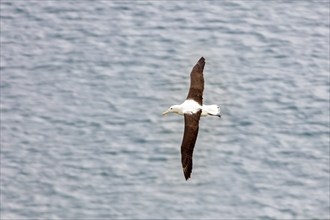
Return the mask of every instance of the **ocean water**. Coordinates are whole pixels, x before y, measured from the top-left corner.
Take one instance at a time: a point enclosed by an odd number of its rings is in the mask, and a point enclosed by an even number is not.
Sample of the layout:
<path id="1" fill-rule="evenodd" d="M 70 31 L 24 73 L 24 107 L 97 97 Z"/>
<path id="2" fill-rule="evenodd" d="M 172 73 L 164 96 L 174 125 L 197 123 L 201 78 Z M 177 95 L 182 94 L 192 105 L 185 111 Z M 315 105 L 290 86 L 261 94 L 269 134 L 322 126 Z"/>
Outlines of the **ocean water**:
<path id="1" fill-rule="evenodd" d="M 1 6 L 1 219 L 326 219 L 330 218 L 329 163 L 329 1 L 73 1 L 3 0 Z M 220 104 L 223 112 L 222 120 L 216 117 L 201 118 L 200 130 L 194 153 L 194 167 L 191 180 L 185 182 L 181 167 L 180 150 L 183 128 L 183 118 L 175 115 L 162 118 L 161 113 L 171 105 L 181 103 L 187 95 L 190 69 L 202 55 L 206 58 L 204 104 Z"/>

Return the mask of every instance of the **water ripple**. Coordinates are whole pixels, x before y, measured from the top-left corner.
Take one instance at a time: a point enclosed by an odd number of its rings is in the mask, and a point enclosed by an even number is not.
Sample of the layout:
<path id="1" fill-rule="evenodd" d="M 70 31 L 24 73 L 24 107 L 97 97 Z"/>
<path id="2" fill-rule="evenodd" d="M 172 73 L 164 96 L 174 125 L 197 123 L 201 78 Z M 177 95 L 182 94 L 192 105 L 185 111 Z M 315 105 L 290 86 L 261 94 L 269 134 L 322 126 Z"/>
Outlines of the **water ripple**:
<path id="1" fill-rule="evenodd" d="M 76 3 L 72 1 L 1 1 L 1 155 L 1 219 L 180 219 L 325 219 L 329 217 L 329 22 L 329 2 L 323 1 L 285 1 L 281 2 L 205 1 L 187 4 L 182 1 L 141 1 L 135 2 L 101 1 Z M 180 146 L 183 128 L 183 119 L 176 116 L 162 117 L 161 113 L 171 105 L 182 101 L 186 96 L 191 68 L 200 56 L 206 57 L 204 103 L 220 104 L 223 111 L 223 118 L 203 118 L 200 123 L 199 135 L 194 153 L 194 168 L 191 180 L 187 182 L 183 179 L 180 161 Z"/>

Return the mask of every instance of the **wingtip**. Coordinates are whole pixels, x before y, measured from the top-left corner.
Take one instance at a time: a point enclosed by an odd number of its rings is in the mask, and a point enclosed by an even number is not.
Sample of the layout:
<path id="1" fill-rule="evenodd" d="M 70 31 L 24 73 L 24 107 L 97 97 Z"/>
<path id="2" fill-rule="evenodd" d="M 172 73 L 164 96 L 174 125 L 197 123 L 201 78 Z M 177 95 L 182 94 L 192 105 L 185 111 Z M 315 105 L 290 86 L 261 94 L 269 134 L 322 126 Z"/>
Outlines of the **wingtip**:
<path id="1" fill-rule="evenodd" d="M 204 57 L 202 57 L 198 60 L 197 65 L 203 68 L 205 65 L 205 61 Z"/>
<path id="2" fill-rule="evenodd" d="M 190 177 L 190 175 L 186 175 L 185 173 L 185 179 L 187 182 Z"/>
<path id="3" fill-rule="evenodd" d="M 185 176 L 186 181 L 191 177 L 192 169 L 192 160 L 190 159 L 188 163 L 188 166 L 184 167 L 183 168 L 184 178 Z"/>

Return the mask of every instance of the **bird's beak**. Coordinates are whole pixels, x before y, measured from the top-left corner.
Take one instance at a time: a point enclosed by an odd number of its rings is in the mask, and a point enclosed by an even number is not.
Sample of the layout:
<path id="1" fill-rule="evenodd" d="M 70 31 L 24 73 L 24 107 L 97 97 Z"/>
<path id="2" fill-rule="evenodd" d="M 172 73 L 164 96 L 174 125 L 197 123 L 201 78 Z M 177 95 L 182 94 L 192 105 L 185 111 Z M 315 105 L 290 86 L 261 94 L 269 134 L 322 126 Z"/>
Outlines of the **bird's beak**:
<path id="1" fill-rule="evenodd" d="M 164 117 L 169 111 L 168 110 L 164 112 L 162 114 Z"/>

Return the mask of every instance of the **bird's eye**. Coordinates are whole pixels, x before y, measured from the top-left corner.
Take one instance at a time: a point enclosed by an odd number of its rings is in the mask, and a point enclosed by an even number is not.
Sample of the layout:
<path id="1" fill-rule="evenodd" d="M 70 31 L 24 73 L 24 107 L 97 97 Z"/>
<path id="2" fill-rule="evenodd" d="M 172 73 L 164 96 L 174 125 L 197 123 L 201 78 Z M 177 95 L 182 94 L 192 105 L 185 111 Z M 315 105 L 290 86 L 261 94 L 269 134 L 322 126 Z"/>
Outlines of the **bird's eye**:
<path id="1" fill-rule="evenodd" d="M 171 111 L 173 108 L 170 108 Z"/>

